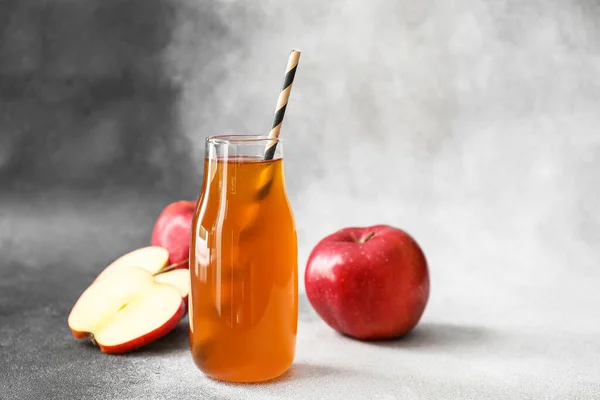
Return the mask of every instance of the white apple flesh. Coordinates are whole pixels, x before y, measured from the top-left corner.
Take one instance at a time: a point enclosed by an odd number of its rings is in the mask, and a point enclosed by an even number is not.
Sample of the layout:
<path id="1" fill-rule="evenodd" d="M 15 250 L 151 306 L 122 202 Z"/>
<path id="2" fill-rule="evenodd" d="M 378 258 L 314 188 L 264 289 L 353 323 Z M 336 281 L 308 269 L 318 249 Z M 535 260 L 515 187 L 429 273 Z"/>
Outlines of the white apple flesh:
<path id="1" fill-rule="evenodd" d="M 169 253 L 165 248 L 157 246 L 148 246 L 127 253 L 115 260 L 109 265 L 97 276 L 96 281 L 106 274 L 120 269 L 134 267 L 139 267 L 146 270 L 152 275 L 157 273 L 165 267 L 168 263 L 169 257 Z"/>
<path id="2" fill-rule="evenodd" d="M 171 285 L 177 288 L 180 292 L 182 298 L 187 299 L 190 289 L 190 274 L 189 270 L 185 269 L 178 269 L 159 274 L 154 276 L 155 282 L 167 284 Z"/>
<path id="3" fill-rule="evenodd" d="M 190 271 L 187 269 L 177 269 L 159 274 L 154 277 L 155 281 L 159 283 L 169 284 L 177 288 L 180 292 L 182 298 L 185 305 L 184 310 L 184 317 L 188 310 L 188 297 L 190 290 Z"/>
<path id="4" fill-rule="evenodd" d="M 183 276 L 167 276 L 160 279 L 179 283 L 173 284 L 157 282 L 154 276 L 146 269 L 139 267 L 117 268 L 105 274 L 102 279 L 95 281 L 80 297 L 72 309 L 68 319 L 68 324 L 75 337 L 82 338 L 91 336 L 104 353 L 122 353 L 134 350 L 158 339 L 174 329 L 185 314 L 186 306 L 182 293 L 189 285 L 189 278 L 185 284 Z M 176 271 L 172 271 L 160 275 L 166 275 Z"/>

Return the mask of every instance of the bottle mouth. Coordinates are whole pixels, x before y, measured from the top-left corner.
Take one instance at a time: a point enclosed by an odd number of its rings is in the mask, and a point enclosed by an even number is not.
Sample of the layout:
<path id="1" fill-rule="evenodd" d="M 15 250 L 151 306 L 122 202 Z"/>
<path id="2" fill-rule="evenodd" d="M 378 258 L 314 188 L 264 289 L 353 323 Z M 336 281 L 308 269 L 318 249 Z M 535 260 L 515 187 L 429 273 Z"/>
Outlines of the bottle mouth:
<path id="1" fill-rule="evenodd" d="M 206 137 L 206 141 L 209 142 L 221 144 L 236 143 L 245 143 L 270 142 L 279 142 L 282 140 L 278 138 L 270 138 L 265 135 L 246 135 L 240 134 L 238 135 L 214 135 Z"/>

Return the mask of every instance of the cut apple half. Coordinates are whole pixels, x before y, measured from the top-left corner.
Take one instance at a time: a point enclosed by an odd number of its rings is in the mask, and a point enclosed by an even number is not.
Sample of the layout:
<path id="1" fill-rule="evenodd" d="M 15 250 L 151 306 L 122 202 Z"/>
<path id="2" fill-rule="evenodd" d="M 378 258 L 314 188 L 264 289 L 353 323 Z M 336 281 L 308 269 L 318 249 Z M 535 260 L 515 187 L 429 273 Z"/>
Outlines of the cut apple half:
<path id="1" fill-rule="evenodd" d="M 154 276 L 154 280 L 159 283 L 168 284 L 173 286 L 177 288 L 180 292 L 182 298 L 187 299 L 190 289 L 190 271 L 186 269 L 177 269 L 159 274 Z"/>
<path id="2" fill-rule="evenodd" d="M 134 350 L 158 339 L 173 330 L 185 314 L 186 307 L 181 291 L 185 286 L 177 276 L 169 276 L 165 279 L 177 284 L 160 283 L 146 269 L 138 267 L 131 267 L 112 271 L 86 289 L 75 304 L 68 318 L 68 324 L 75 337 L 82 338 L 91 337 L 104 353 L 122 353 Z"/>
<path id="3" fill-rule="evenodd" d="M 169 256 L 169 252 L 165 248 L 157 246 L 147 246 L 127 253 L 115 260 L 100 273 L 96 279 L 96 281 L 110 272 L 125 268 L 138 267 L 145 269 L 152 275 L 157 273 L 161 270 L 168 264 Z"/>
<path id="4" fill-rule="evenodd" d="M 159 274 L 154 277 L 155 281 L 160 283 L 167 284 L 171 285 L 175 287 L 179 290 L 185 306 L 184 309 L 184 316 L 188 311 L 188 297 L 190 290 L 190 271 L 187 269 L 178 269 Z"/>

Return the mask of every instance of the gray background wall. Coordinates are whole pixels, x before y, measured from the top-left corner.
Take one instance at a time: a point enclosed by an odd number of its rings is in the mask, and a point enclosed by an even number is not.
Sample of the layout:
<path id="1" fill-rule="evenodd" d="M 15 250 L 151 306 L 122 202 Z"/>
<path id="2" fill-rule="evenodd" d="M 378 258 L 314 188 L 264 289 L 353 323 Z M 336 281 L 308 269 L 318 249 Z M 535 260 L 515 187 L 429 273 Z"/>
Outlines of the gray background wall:
<path id="1" fill-rule="evenodd" d="M 298 226 L 302 268 L 313 245 L 323 236 L 344 226 L 388 223 L 406 229 L 423 245 L 432 270 L 432 313 L 441 306 L 461 308 L 481 316 L 492 311 L 508 319 L 513 307 L 531 308 L 530 321 L 569 319 L 569 308 L 598 297 L 586 275 L 598 268 L 600 229 L 598 203 L 600 192 L 600 4 L 594 1 L 317 1 L 200 2 L 176 0 L 54 2 L 3 0 L 0 5 L 0 241 L 6 258 L 37 268 L 59 268 L 56 263 L 73 263 L 72 272 L 93 275 L 118 253 L 147 243 L 155 216 L 168 201 L 197 196 L 200 187 L 204 136 L 223 133 L 267 133 L 289 49 L 299 47 L 303 52 L 284 126 L 287 183 Z M 537 307 L 563 289 L 571 294 L 545 315 L 536 314 Z M 511 295 L 527 293 L 517 303 Z M 476 307 L 482 301 L 489 301 L 489 308 Z"/>

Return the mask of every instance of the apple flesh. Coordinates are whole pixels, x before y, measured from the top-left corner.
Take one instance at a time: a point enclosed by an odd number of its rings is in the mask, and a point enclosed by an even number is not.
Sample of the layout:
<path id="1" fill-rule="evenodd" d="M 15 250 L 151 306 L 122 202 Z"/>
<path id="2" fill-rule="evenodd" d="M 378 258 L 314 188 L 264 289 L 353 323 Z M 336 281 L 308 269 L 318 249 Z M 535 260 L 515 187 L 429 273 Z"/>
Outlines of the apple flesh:
<path id="1" fill-rule="evenodd" d="M 151 245 L 165 248 L 169 253 L 169 258 L 168 262 L 171 264 L 182 264 L 179 268 L 188 268 L 189 264 L 186 262 L 189 257 L 191 234 L 192 221 L 196 206 L 196 201 L 180 200 L 167 205 L 160 213 L 154 225 L 151 237 Z"/>
<path id="2" fill-rule="evenodd" d="M 187 299 L 190 289 L 190 274 L 188 270 L 178 269 L 159 274 L 154 277 L 155 282 L 167 284 L 171 285 L 175 287 L 179 290 L 182 297 L 185 301 Z"/>
<path id="3" fill-rule="evenodd" d="M 110 264 L 97 276 L 96 281 L 106 274 L 121 269 L 133 267 L 140 267 L 146 270 L 152 275 L 157 273 L 167 266 L 169 259 L 169 253 L 167 249 L 157 246 L 150 246 L 137 249 L 123 255 L 115 260 Z"/>
<path id="4" fill-rule="evenodd" d="M 78 338 L 91 337 L 103 352 L 116 354 L 128 352 L 149 344 L 173 330 L 185 314 L 186 304 L 183 297 L 189 286 L 189 280 L 185 282 L 183 276 L 166 276 L 157 280 L 148 270 L 138 267 L 116 269 L 108 272 L 84 291 L 72 309 L 68 319 L 68 324 L 74 336 Z M 171 271 L 163 275 L 171 274 L 176 271 Z"/>
<path id="5" fill-rule="evenodd" d="M 386 225 L 377 225 L 370 227 L 354 227 L 342 229 L 322 239 L 315 247 L 310 254 L 305 272 L 305 284 L 307 296 L 312 306 L 320 317 L 332 328 L 345 335 L 362 340 L 388 339 L 403 336 L 416 326 L 424 312 L 429 297 L 430 283 L 428 268 L 425 255 L 415 240 L 403 230 Z"/>
<path id="6" fill-rule="evenodd" d="M 176 269 L 174 270 L 159 274 L 155 276 L 155 282 L 167 284 L 171 285 L 175 287 L 179 290 L 184 303 L 184 316 L 187 312 L 188 308 L 188 297 L 190 290 L 190 274 L 189 270 L 185 269 Z"/>

